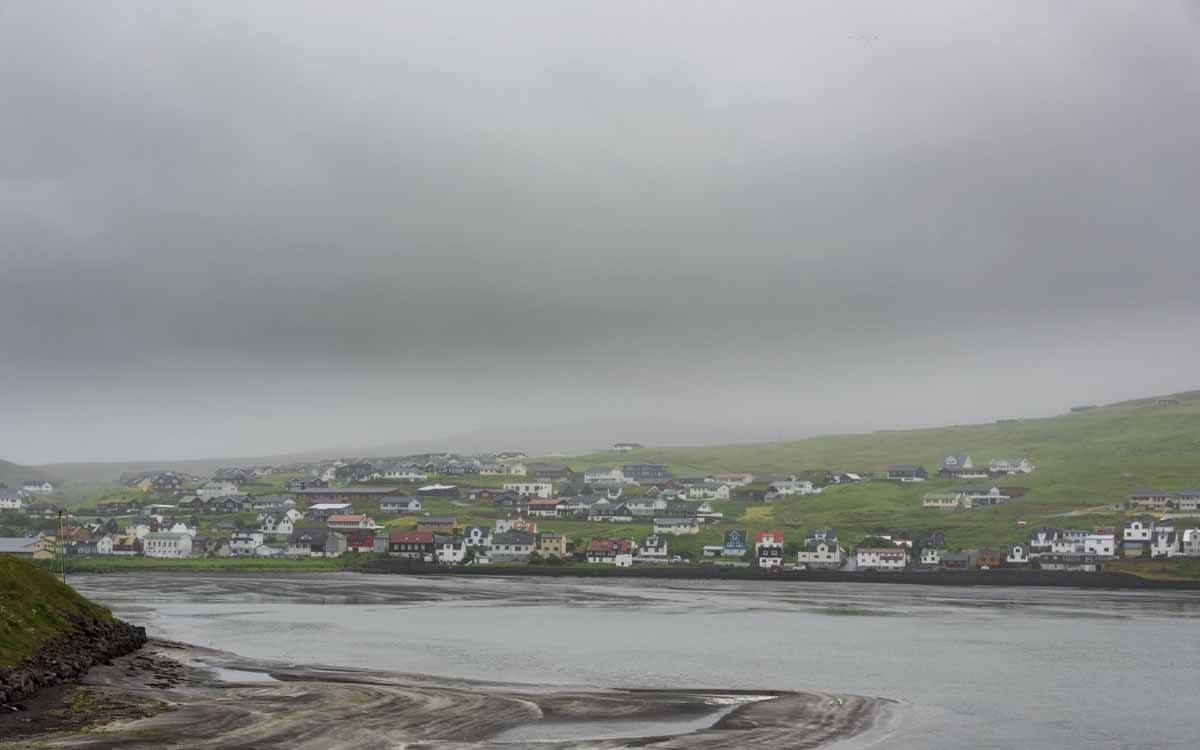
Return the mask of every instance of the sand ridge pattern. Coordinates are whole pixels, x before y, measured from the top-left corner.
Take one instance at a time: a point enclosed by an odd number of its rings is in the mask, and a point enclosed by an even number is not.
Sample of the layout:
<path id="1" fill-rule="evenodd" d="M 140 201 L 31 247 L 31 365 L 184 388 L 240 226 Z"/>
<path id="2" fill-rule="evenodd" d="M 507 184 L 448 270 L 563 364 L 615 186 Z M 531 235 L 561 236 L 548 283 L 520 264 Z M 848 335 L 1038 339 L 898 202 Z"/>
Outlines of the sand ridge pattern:
<path id="1" fill-rule="evenodd" d="M 169 710 L 147 718 L 94 727 L 89 730 L 0 742 L 0 748 L 146 749 L 168 747 L 232 750 L 331 750 L 371 748 L 434 750 L 535 747 L 550 750 L 603 750 L 627 747 L 685 750 L 695 748 L 811 748 L 885 725 L 892 703 L 882 699 L 811 692 L 765 691 L 721 716 L 714 704 L 738 700 L 748 691 L 555 689 L 323 666 L 288 666 L 182 644 L 154 640 L 144 651 L 95 670 L 84 681 L 96 689 L 167 703 Z M 556 725 L 616 721 L 625 722 L 703 719 L 711 714 L 714 725 L 684 734 L 616 739 L 572 739 L 532 742 L 495 740 L 501 732 L 545 720 Z M 243 671 L 262 673 L 261 681 Z M 231 679 L 224 670 L 240 670 Z"/>

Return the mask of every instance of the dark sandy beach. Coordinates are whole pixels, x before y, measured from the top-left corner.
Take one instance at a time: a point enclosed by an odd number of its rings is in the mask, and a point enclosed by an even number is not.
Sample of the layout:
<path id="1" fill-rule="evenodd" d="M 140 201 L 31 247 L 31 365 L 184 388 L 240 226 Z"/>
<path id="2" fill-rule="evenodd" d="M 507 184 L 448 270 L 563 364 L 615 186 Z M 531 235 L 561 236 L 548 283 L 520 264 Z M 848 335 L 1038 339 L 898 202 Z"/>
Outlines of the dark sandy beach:
<path id="1" fill-rule="evenodd" d="M 583 728 L 579 737 L 536 742 L 539 748 L 809 748 L 856 735 L 883 724 L 889 714 L 889 701 L 855 696 L 788 691 L 634 690 L 561 690 L 522 685 L 449 680 L 428 676 L 322 666 L 286 666 L 172 642 L 154 641 L 141 651 L 92 670 L 79 687 L 85 698 L 65 702 L 58 693 L 0 722 L 0 748 L 152 748 L 167 747 L 242 749 L 437 748 L 526 747 L 529 741 L 496 740 L 500 733 L 537 722 L 591 728 L 609 721 L 621 727 L 643 727 L 630 738 L 591 739 Z M 677 735 L 654 735 L 655 725 L 693 719 L 699 730 Z"/>

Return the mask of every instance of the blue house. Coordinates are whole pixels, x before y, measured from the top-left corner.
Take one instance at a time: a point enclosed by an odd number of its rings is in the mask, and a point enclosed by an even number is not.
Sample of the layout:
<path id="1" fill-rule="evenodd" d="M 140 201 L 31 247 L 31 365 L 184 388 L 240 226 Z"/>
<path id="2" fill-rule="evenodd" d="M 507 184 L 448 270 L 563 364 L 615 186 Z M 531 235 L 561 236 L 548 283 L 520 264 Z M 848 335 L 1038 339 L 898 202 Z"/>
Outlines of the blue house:
<path id="1" fill-rule="evenodd" d="M 735 529 L 726 531 L 724 535 L 723 552 L 723 556 L 730 557 L 739 557 L 745 554 L 747 550 L 747 531 Z"/>

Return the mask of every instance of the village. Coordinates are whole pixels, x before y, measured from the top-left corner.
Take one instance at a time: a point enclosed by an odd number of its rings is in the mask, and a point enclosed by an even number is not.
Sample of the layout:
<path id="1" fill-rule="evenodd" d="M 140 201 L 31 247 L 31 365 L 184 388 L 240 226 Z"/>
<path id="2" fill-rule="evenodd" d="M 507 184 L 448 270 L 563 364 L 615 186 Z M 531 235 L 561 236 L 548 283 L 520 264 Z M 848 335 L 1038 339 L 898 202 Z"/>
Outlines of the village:
<path id="1" fill-rule="evenodd" d="M 29 481 L 16 490 L 0 487 L 0 516 L 38 527 L 24 535 L 0 537 L 0 552 L 34 559 L 114 557 L 161 559 L 234 558 L 335 558 L 351 555 L 385 556 L 433 566 L 508 565 L 710 565 L 755 568 L 763 571 L 816 570 L 871 571 L 1033 569 L 1098 573 L 1111 560 L 1200 557 L 1200 490 L 1131 492 L 1123 509 L 1135 515 L 1121 528 L 1069 528 L 1039 524 L 1022 530 L 1022 542 L 950 550 L 935 518 L 941 513 L 970 512 L 1022 498 L 1029 488 L 1011 483 L 1037 471 L 1028 458 L 995 458 L 979 466 L 963 451 L 941 457 L 934 478 L 952 483 L 950 489 L 924 493 L 919 506 L 933 515 L 925 530 L 889 530 L 842 540 L 834 528 L 787 529 L 738 523 L 720 509 L 732 501 L 764 505 L 803 501 L 838 486 L 882 481 L 904 485 L 929 481 L 932 475 L 920 464 L 891 464 L 881 473 L 832 471 L 760 475 L 740 471 L 701 475 L 677 474 L 666 464 L 633 462 L 574 470 L 567 465 L 531 461 L 518 452 L 484 456 L 426 455 L 383 460 L 338 460 L 280 467 L 229 467 L 207 478 L 170 470 L 122 477 L 124 496 L 69 510 L 44 500 L 55 491 L 51 482 Z M 709 544 L 691 542 L 710 526 L 720 532 Z M 626 453 L 642 447 L 635 443 L 617 443 L 613 450 Z M 244 487 L 278 487 L 277 491 L 250 494 Z M 265 479 L 287 476 L 272 486 Z"/>

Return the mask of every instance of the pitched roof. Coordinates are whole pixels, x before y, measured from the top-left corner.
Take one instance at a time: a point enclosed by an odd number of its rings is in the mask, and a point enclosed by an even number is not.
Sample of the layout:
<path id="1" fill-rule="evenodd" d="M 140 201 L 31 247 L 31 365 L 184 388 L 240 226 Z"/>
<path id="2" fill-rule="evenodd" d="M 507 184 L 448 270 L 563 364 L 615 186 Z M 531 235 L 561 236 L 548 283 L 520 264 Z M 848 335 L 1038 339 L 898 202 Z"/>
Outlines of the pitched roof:
<path id="1" fill-rule="evenodd" d="M 532 532 L 517 529 L 513 529 L 505 532 L 496 533 L 492 535 L 492 543 L 493 547 L 500 545 L 533 545 L 536 541 L 536 535 Z"/>
<path id="2" fill-rule="evenodd" d="M 433 540 L 433 532 L 392 531 L 389 535 L 389 542 L 394 543 L 427 544 L 432 544 Z"/>
<path id="3" fill-rule="evenodd" d="M 359 514 L 338 514 L 330 516 L 327 520 L 328 523 L 359 523 L 366 520 L 367 516 Z"/>
<path id="4" fill-rule="evenodd" d="M 628 554 L 632 552 L 632 541 L 628 539 L 606 538 L 594 538 L 589 541 L 586 551 L 590 554 L 594 553 L 602 555 L 623 554 Z"/>

